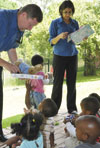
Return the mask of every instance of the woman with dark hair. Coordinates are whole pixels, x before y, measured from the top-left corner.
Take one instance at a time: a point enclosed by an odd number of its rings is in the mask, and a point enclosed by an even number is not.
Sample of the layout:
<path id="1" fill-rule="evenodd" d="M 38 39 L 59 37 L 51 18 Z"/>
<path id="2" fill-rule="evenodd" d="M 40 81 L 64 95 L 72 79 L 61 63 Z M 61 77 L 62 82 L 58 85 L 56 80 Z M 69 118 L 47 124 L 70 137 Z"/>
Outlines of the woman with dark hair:
<path id="1" fill-rule="evenodd" d="M 75 11 L 75 9 L 73 4 L 70 0 L 66 0 L 60 5 L 59 10 L 59 12 L 61 17 L 54 20 L 52 22 L 50 26 L 50 31 L 49 29 L 50 36 L 49 40 L 54 49 L 53 51 L 54 55 L 53 59 L 54 79 L 52 94 L 52 98 L 55 102 L 57 105 L 59 110 L 61 104 L 62 98 L 62 89 L 64 77 L 65 70 L 66 71 L 66 75 L 67 93 L 67 105 L 68 113 L 74 113 L 77 111 L 76 102 L 76 85 L 77 67 L 77 63 L 78 61 L 77 56 L 78 52 L 76 48 L 74 43 L 71 41 L 68 42 L 68 34 L 69 34 L 79 29 L 79 26 L 77 21 L 71 18 L 73 15 Z"/>

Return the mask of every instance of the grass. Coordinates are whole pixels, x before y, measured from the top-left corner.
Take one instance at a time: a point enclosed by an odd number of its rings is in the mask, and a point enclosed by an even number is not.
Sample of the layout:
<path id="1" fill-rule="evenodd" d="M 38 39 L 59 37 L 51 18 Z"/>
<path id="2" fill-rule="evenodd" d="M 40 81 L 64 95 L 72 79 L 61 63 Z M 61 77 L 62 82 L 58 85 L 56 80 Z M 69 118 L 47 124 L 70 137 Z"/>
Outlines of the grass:
<path id="1" fill-rule="evenodd" d="M 100 80 L 100 69 L 98 69 L 96 73 L 98 74 L 95 76 L 84 76 L 83 73 L 83 67 L 81 67 L 78 69 L 77 76 L 77 80 L 78 84 L 79 82 L 83 82 L 94 81 Z"/>
<path id="2" fill-rule="evenodd" d="M 13 116 L 8 118 L 3 119 L 3 128 L 10 127 L 11 123 L 15 123 L 19 122 L 23 115 L 24 114 L 20 114 L 20 115 Z"/>

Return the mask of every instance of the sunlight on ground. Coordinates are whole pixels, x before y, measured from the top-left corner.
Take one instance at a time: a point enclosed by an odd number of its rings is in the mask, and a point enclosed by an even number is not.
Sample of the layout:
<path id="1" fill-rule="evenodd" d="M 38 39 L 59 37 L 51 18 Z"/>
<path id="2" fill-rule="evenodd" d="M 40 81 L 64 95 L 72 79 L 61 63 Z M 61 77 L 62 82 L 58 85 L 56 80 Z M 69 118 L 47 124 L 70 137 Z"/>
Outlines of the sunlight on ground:
<path id="1" fill-rule="evenodd" d="M 3 114 L 3 118 L 9 117 L 14 115 L 23 113 L 23 109 L 25 106 L 24 99 L 25 101 L 25 94 L 26 88 L 23 86 L 20 86 L 16 87 L 8 87 L 4 88 L 4 99 Z M 100 96 L 100 81 L 94 81 L 90 82 L 87 82 L 77 83 L 77 105 L 79 113 L 81 111 L 80 108 L 80 102 L 83 98 L 88 96 L 90 93 L 94 93 L 94 92 L 99 94 Z M 63 86 L 63 99 L 60 110 L 64 112 L 67 112 L 66 103 L 66 95 L 67 91 L 65 83 Z M 45 93 L 48 99 L 49 98 L 51 97 L 52 88 L 52 85 L 46 85 L 45 88 Z"/>

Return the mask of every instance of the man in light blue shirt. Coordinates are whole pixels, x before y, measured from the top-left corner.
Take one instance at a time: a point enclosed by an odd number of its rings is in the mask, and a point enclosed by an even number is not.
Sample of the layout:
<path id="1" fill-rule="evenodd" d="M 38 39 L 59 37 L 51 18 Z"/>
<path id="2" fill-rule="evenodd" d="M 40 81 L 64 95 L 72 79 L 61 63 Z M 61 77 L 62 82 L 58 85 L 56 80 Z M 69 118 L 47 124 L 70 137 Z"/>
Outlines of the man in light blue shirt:
<path id="1" fill-rule="evenodd" d="M 4 59 L 0 58 L 0 141 L 4 142 L 6 139 L 3 134 L 2 129 L 2 118 L 3 100 L 3 94 L 2 77 L 2 67 L 6 68 L 6 69 L 12 73 L 16 73 L 19 72 L 19 68 L 14 64 L 17 59 L 17 56 L 16 49 L 22 41 L 22 37 L 25 30 L 30 30 L 40 22 L 42 21 L 43 17 L 42 11 L 41 11 L 40 7 L 34 4 L 30 4 L 16 10 L 0 10 L 0 52 L 5 51 L 7 51 L 8 55 L 9 58 L 11 62 L 8 62 Z"/>

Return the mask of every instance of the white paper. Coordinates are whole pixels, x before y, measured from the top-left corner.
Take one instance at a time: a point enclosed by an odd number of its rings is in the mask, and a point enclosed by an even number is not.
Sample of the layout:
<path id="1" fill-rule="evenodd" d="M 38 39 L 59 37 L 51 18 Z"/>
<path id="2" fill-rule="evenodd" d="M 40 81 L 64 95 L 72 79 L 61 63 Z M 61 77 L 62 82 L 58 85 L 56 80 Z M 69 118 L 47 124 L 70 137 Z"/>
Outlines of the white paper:
<path id="1" fill-rule="evenodd" d="M 12 75 L 11 73 L 12 77 L 18 78 L 31 79 L 43 79 L 43 76 L 39 75 L 35 75 L 27 74 L 17 74 L 13 73 Z"/>
<path id="2" fill-rule="evenodd" d="M 75 44 L 76 42 L 76 44 L 81 42 L 81 40 L 82 42 L 85 37 L 88 37 L 94 33 L 94 32 L 90 26 L 91 25 L 86 24 L 88 25 L 85 25 L 81 27 L 76 31 L 68 35 L 68 42 L 72 40 Z"/>

